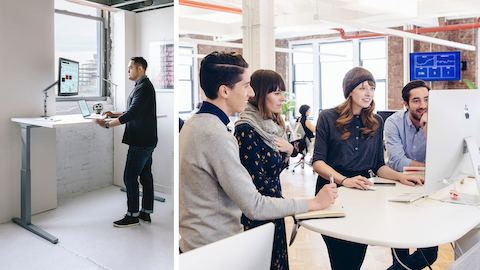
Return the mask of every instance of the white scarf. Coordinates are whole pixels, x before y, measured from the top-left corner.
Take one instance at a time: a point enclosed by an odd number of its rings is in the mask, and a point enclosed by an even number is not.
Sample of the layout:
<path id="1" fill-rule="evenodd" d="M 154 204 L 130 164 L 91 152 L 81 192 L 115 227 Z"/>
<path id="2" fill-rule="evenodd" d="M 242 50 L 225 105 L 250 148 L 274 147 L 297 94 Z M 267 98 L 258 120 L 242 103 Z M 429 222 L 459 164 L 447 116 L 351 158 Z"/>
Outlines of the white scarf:
<path id="1" fill-rule="evenodd" d="M 248 102 L 245 110 L 239 114 L 239 120 L 234 124 L 237 126 L 243 124 L 247 124 L 253 128 L 259 135 L 264 142 L 275 151 L 279 151 L 278 150 L 275 144 L 275 137 L 281 137 L 287 139 L 285 130 L 271 119 L 264 119 L 257 108 Z"/>

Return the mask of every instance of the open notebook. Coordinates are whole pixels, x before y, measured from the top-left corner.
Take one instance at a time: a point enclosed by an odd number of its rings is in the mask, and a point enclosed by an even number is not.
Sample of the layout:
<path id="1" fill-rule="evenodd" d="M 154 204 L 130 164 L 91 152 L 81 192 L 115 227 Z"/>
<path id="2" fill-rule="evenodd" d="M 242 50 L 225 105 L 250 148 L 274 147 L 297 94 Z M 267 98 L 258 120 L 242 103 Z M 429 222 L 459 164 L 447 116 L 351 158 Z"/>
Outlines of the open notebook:
<path id="1" fill-rule="evenodd" d="M 326 218 L 341 217 L 345 217 L 345 212 L 343 207 L 339 199 L 337 199 L 334 204 L 327 208 L 322 210 L 313 211 L 295 215 L 295 219 L 298 221 L 306 220 L 311 219 Z"/>

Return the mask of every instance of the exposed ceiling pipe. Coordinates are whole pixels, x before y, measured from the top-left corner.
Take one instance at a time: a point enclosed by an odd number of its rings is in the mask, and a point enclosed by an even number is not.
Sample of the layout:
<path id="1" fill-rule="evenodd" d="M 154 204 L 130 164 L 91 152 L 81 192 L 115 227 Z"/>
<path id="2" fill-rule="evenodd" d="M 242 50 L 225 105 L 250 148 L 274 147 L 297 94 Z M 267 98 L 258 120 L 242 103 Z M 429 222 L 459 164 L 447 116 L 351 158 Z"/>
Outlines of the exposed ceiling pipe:
<path id="1" fill-rule="evenodd" d="M 189 0 L 179 0 L 179 4 L 182 5 L 196 8 L 200 8 L 204 9 L 217 11 L 231 13 L 238 14 L 242 14 L 242 9 L 213 4 Z"/>
<path id="2" fill-rule="evenodd" d="M 445 25 L 437 27 L 421 28 L 417 28 L 410 30 L 402 30 L 402 31 L 411 33 L 420 34 L 424 33 L 441 32 L 449 31 L 466 30 L 476 29 L 480 28 L 480 19 L 477 19 L 477 22 L 473 23 L 469 23 L 452 25 Z M 338 31 L 342 39 L 347 40 L 352 39 L 367 38 L 385 36 L 384 34 L 374 33 L 369 33 L 354 35 L 347 35 L 343 28 L 331 28 L 334 30 Z"/>

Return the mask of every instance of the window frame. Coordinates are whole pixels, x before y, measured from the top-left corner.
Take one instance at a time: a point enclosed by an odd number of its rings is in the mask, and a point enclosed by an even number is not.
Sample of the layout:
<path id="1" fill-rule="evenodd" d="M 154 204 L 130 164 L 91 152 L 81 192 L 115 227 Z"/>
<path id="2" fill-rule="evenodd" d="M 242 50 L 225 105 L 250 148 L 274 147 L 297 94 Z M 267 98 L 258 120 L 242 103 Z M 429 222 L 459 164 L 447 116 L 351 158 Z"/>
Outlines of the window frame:
<path id="1" fill-rule="evenodd" d="M 191 105 L 190 110 L 184 111 L 178 111 L 179 114 L 188 114 L 192 112 L 195 108 L 196 94 L 195 96 L 196 90 L 196 78 L 195 74 L 197 74 L 196 71 L 197 62 L 196 55 L 196 46 L 195 46 L 191 44 L 179 44 L 178 49 L 179 47 L 179 55 L 180 57 L 180 52 L 182 48 L 185 49 L 191 49 L 192 54 L 191 58 L 190 73 L 190 79 L 188 80 L 183 79 L 178 78 L 178 82 L 183 81 L 190 81 L 191 89 L 190 93 L 191 97 Z M 178 63 L 178 66 L 180 66 L 180 63 Z M 179 105 L 178 103 L 177 101 L 177 105 Z"/>
<path id="2" fill-rule="evenodd" d="M 106 51 L 106 37 L 105 33 L 109 30 L 104 26 L 106 25 L 105 18 L 103 11 L 99 10 L 97 11 L 98 16 L 93 16 L 59 9 L 55 9 L 55 14 L 70 16 L 78 18 L 92 20 L 98 22 L 97 27 L 97 53 L 99 56 L 99 75 L 98 83 L 99 91 L 96 96 L 80 96 L 82 95 L 74 96 L 56 96 L 56 102 L 85 100 L 90 101 L 107 101 L 106 83 L 103 79 L 107 73 L 108 66 L 104 63 L 105 61 L 107 52 Z"/>
<path id="3" fill-rule="evenodd" d="M 386 70 L 386 78 L 376 79 L 377 82 L 385 82 L 385 109 L 388 109 L 388 94 L 389 90 L 388 87 L 388 39 L 385 37 L 379 37 L 348 40 L 344 40 L 337 37 L 330 37 L 332 38 L 318 39 L 310 39 L 290 41 L 289 46 L 290 51 L 289 58 L 290 63 L 289 68 L 290 87 L 292 93 L 295 93 L 295 85 L 293 55 L 294 47 L 304 45 L 311 45 L 313 50 L 313 79 L 314 99 L 312 102 L 312 108 L 315 115 L 319 110 L 327 108 L 322 108 L 322 100 L 321 77 L 320 44 L 344 42 L 352 42 L 353 53 L 352 58 L 354 66 L 362 66 L 362 63 L 360 47 L 360 42 L 378 39 L 384 39 L 385 43 L 385 50 Z"/>

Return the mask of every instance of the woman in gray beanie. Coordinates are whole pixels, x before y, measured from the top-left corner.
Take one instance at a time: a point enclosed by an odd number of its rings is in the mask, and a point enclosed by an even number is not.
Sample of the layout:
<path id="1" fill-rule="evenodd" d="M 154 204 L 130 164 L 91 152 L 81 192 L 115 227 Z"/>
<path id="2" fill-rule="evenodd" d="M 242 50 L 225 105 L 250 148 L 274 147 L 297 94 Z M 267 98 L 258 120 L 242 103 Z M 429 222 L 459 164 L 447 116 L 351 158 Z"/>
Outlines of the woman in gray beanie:
<path id="1" fill-rule="evenodd" d="M 381 117 L 374 113 L 375 105 L 374 99 L 375 87 L 375 79 L 369 71 L 360 67 L 355 67 L 346 73 L 343 82 L 343 92 L 346 100 L 335 108 L 323 110 L 318 119 L 316 130 L 316 139 L 313 158 L 313 168 L 318 174 L 316 193 L 328 182 L 331 176 L 337 185 L 364 190 L 370 189 L 372 185 L 367 179 L 372 171 L 381 177 L 398 181 L 403 184 L 408 185 L 422 184 L 423 179 L 415 176 L 404 175 L 389 168 L 384 161 L 383 132 L 383 121 Z M 360 269 L 367 249 L 367 245 L 338 239 L 331 237 L 323 236 L 328 250 L 332 269 Z"/>

